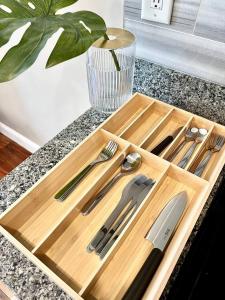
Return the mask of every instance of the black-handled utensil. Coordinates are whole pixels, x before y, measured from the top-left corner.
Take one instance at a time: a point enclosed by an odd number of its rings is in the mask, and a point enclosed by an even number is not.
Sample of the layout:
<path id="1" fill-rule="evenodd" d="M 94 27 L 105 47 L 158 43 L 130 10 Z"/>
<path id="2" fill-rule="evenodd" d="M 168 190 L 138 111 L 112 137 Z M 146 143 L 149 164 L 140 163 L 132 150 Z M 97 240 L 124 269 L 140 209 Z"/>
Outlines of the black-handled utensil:
<path id="1" fill-rule="evenodd" d="M 171 134 L 165 138 L 152 150 L 151 149 L 151 153 L 155 154 L 156 155 L 160 155 L 162 151 L 166 149 L 172 142 L 183 128 L 184 127 L 180 127 L 178 128 Z"/>
<path id="2" fill-rule="evenodd" d="M 171 142 L 175 139 L 171 136 L 167 136 L 163 141 L 154 148 L 151 152 L 152 153 L 156 155 L 160 155 L 163 150 L 171 143 L 173 143 Z"/>
<path id="3" fill-rule="evenodd" d="M 160 249 L 154 248 L 151 252 L 151 253 L 146 260 L 140 271 L 130 287 L 123 298 L 123 300 L 136 300 L 141 299 L 145 292 L 159 265 L 163 257 L 163 253 Z"/>
<path id="4" fill-rule="evenodd" d="M 159 265 L 164 255 L 164 252 L 167 246 L 184 211 L 187 204 L 187 196 L 186 192 L 181 192 L 168 202 L 168 203 L 161 212 L 145 238 L 153 244 L 153 249 L 143 265 L 141 269 L 136 276 L 134 280 L 121 300 L 140 300 L 144 294 Z"/>

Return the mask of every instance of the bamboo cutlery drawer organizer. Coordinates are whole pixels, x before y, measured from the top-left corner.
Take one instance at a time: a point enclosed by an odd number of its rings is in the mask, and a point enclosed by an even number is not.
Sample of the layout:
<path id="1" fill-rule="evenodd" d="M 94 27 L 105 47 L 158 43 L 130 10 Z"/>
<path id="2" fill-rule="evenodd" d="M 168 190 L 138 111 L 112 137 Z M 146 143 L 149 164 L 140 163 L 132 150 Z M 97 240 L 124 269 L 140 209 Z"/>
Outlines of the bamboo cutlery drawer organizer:
<path id="1" fill-rule="evenodd" d="M 216 180 L 225 162 L 225 145 L 218 151 L 212 151 L 210 158 L 200 176 L 194 174 L 197 165 L 203 158 L 209 147 L 213 135 L 225 136 L 225 127 L 159 101 L 140 94 L 135 94 L 132 98 L 70 153 L 18 200 L 1 215 L 0 224 L 0 232 L 5 236 L 32 261 L 63 289 L 75 299 L 100 299 L 105 300 L 122 299 L 137 274 L 154 246 L 145 237 L 154 222 L 169 200 L 181 191 L 187 191 L 188 204 L 175 232 L 166 249 L 164 256 L 145 293 L 144 299 L 158 299 L 162 292 Z M 141 173 L 149 178 L 153 179 L 155 183 L 128 222 L 120 235 L 102 260 L 95 253 L 87 251 L 87 246 L 109 216 L 117 204 L 124 188 L 133 177 Z M 137 151 L 141 155 L 142 163 L 136 171 L 119 179 L 89 215 L 81 214 L 82 209 L 97 192 L 117 174 L 126 155 Z M 95 159 L 110 140 L 118 143 L 118 149 L 112 157 L 103 163 L 96 165 L 64 201 L 55 200 L 55 196 L 58 191 L 86 166 Z M 174 151 L 186 138 L 188 128 L 206 128 L 206 134 L 195 146 L 193 153 L 183 168 L 179 167 L 179 162 L 194 142 L 190 139 L 186 142 L 172 161 L 167 161 Z M 181 128 L 166 148 L 157 155 L 150 153 L 159 143 L 178 128 Z"/>

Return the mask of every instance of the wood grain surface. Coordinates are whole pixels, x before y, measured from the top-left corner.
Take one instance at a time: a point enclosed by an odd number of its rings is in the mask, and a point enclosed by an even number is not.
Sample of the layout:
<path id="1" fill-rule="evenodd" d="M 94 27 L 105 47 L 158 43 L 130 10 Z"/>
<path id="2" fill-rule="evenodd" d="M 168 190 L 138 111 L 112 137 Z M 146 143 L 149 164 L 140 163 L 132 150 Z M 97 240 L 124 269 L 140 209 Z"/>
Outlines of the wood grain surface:
<path id="1" fill-rule="evenodd" d="M 159 299 L 161 294 L 195 224 L 225 162 L 225 144 L 219 153 L 215 153 L 200 179 L 192 173 L 195 161 L 204 151 L 211 133 L 225 135 L 225 127 L 160 101 L 137 93 L 126 103 L 42 178 L 28 191 L 1 215 L 0 222 L 0 232 L 6 237 L 32 261 L 53 279 L 62 288 L 75 299 L 93 299 L 116 300 L 122 297 L 145 260 L 151 251 L 152 246 L 144 237 L 162 209 L 171 198 L 181 191 L 186 191 L 188 195 L 188 207 L 166 251 L 165 255 L 146 292 L 144 299 Z M 132 179 L 135 174 L 143 174 L 155 180 L 155 184 L 108 253 L 102 261 L 93 253 L 87 253 L 86 248 L 96 232 L 101 227 L 116 205 L 126 184 Z M 136 172 L 123 177 L 108 193 L 105 197 L 88 216 L 81 215 L 80 211 L 90 198 L 119 171 L 120 165 L 126 155 L 132 152 L 139 152 L 142 157 L 142 165 Z M 80 184 L 63 203 L 53 198 L 57 191 L 94 159 L 109 140 L 113 140 L 119 144 L 118 151 L 112 159 L 97 166 Z M 169 162 L 165 159 L 184 138 L 185 132 L 189 126 L 208 129 L 208 134 L 205 139 L 196 149 L 186 168 L 182 169 L 177 166 L 177 161 Z M 159 158 L 148 151 L 179 126 L 185 127 Z"/>
<path id="2" fill-rule="evenodd" d="M 1 133 L 0 134 L 0 178 L 1 178 L 6 175 L 18 165 L 28 157 L 32 154 L 31 153 Z"/>

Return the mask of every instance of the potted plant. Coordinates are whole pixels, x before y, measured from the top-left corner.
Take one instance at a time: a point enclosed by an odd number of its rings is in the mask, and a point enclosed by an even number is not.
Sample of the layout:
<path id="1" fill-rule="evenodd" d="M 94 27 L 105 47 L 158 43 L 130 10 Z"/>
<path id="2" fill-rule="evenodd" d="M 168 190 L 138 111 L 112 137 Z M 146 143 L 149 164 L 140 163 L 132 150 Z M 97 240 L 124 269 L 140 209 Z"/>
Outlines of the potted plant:
<path id="1" fill-rule="evenodd" d="M 104 20 L 98 15 L 90 11 L 84 11 L 70 12 L 62 14 L 57 14 L 58 10 L 73 4 L 79 0 L 33 0 L 29 1 L 9 0 L 2 0 L 0 7 L 0 47 L 6 44 L 9 40 L 14 31 L 28 23 L 30 24 L 18 44 L 10 48 L 3 58 L 0 63 L 0 82 L 5 82 L 13 79 L 26 70 L 35 62 L 40 52 L 44 47 L 49 38 L 62 27 L 63 30 L 59 38 L 46 63 L 46 68 L 51 67 L 80 55 L 87 51 L 100 37 L 109 42 L 110 38 L 107 34 L 107 29 Z M 116 49 L 108 49 L 116 72 L 122 72 L 120 62 L 116 53 Z"/>

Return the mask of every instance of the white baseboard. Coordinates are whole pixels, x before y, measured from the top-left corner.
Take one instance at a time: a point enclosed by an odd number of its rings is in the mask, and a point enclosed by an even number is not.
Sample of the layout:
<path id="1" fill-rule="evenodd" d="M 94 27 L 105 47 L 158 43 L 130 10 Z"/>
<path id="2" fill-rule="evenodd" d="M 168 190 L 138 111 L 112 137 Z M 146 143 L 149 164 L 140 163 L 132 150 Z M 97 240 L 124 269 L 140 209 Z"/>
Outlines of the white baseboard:
<path id="1" fill-rule="evenodd" d="M 9 127 L 1 122 L 0 123 L 0 132 L 18 144 L 24 148 L 32 153 L 33 153 L 39 149 L 41 147 L 24 136 L 13 129 Z"/>

